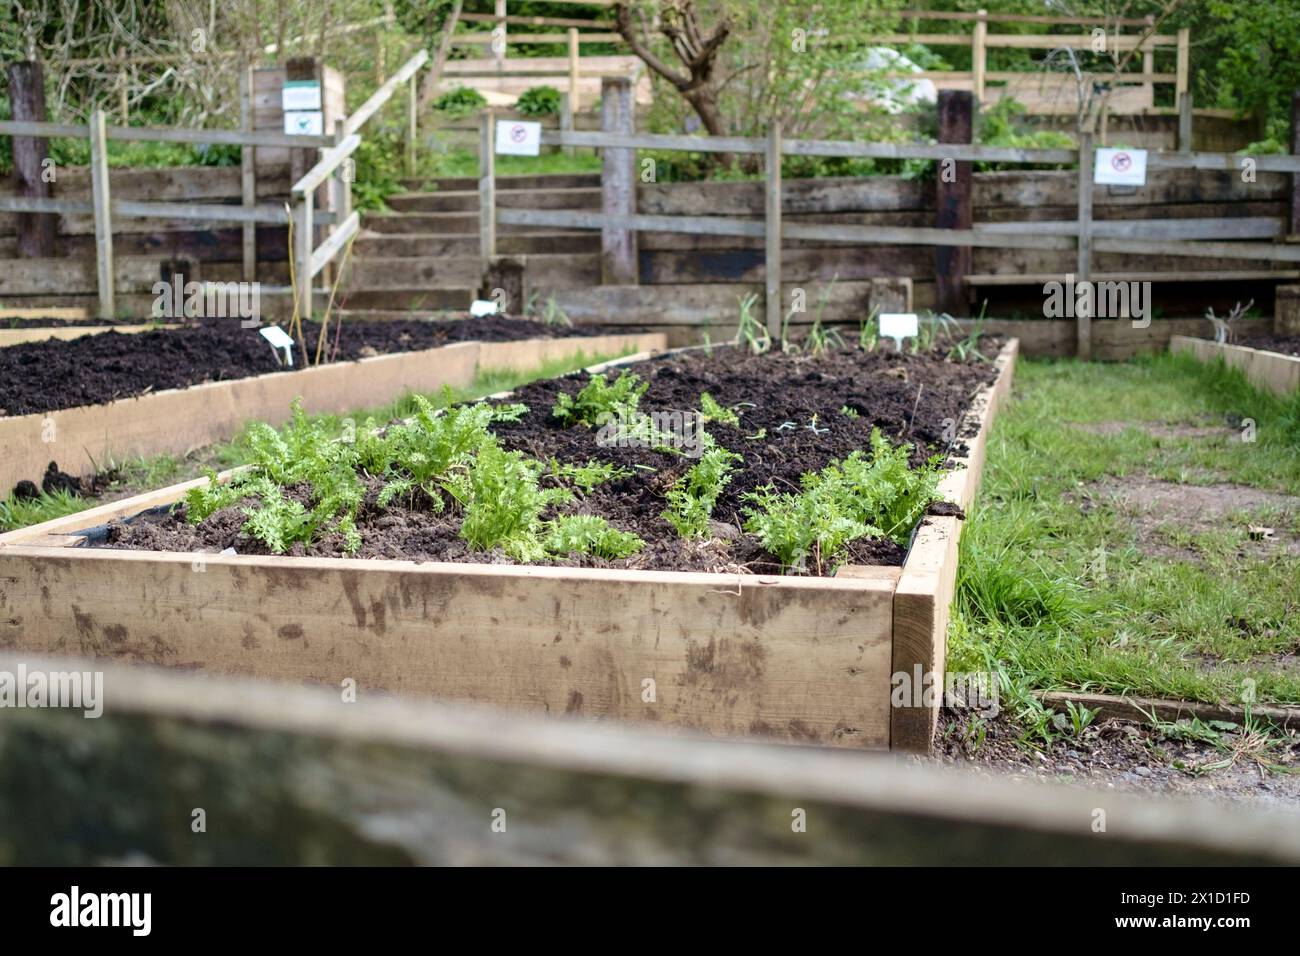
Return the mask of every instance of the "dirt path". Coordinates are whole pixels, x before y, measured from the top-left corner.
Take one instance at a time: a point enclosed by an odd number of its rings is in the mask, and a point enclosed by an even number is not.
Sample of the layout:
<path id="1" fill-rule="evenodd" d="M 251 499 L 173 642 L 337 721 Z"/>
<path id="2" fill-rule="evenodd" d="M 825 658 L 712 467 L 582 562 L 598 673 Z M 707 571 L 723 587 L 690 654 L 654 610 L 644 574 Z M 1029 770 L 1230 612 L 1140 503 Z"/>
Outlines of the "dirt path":
<path id="1" fill-rule="evenodd" d="M 1050 744 L 1031 747 L 1021 744 L 1022 732 L 1005 713 L 986 722 L 972 718 L 969 712 L 944 711 L 935 756 L 924 760 L 967 768 L 981 775 L 1057 781 L 1097 789 L 1203 798 L 1285 810 L 1300 814 L 1300 737 L 1280 738 L 1260 749 L 1259 741 L 1240 733 L 1224 732 L 1218 742 L 1171 739 L 1149 727 L 1112 720 L 1085 729 L 1076 737 L 1058 739 Z"/>

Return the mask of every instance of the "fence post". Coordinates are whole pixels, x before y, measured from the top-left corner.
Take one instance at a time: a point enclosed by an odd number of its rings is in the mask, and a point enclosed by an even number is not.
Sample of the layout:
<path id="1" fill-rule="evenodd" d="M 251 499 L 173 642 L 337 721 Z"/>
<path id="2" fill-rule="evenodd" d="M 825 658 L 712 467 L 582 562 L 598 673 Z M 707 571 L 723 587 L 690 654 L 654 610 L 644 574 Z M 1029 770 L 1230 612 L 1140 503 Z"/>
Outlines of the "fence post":
<path id="1" fill-rule="evenodd" d="M 571 96 L 569 92 L 561 92 L 560 97 L 559 128 L 561 132 L 571 132 L 574 128 L 574 120 Z M 562 153 L 567 156 L 573 156 L 575 152 L 575 147 L 566 144 L 562 149 Z"/>
<path id="2" fill-rule="evenodd" d="M 129 125 L 129 86 L 128 75 L 124 67 L 118 71 L 117 82 L 119 98 L 119 112 L 122 125 Z"/>
<path id="3" fill-rule="evenodd" d="M 1191 107 L 1189 89 L 1190 33 L 1189 28 L 1181 28 L 1177 34 L 1175 91 L 1177 108 L 1179 112 L 1179 138 L 1178 147 L 1180 151 L 1188 151 L 1192 150 L 1191 137 Z M 1184 133 L 1184 124 L 1186 124 L 1186 133 Z"/>
<path id="4" fill-rule="evenodd" d="M 417 90 L 417 72 L 411 75 L 408 81 L 407 123 L 406 138 L 406 170 L 407 176 L 414 177 L 416 167 L 416 148 L 418 137 Z"/>
<path id="5" fill-rule="evenodd" d="M 579 44 L 579 30 L 571 27 L 568 31 L 568 71 L 570 108 L 575 113 L 580 111 L 580 98 L 578 90 L 580 53 Z"/>
<path id="6" fill-rule="evenodd" d="M 976 22 L 972 35 L 972 58 L 973 92 L 976 103 L 982 103 L 985 91 L 986 64 L 987 50 L 986 46 L 987 32 L 987 12 L 984 8 L 976 11 L 979 18 Z"/>
<path id="7" fill-rule="evenodd" d="M 607 216 L 635 216 L 637 205 L 636 168 L 636 151 L 630 148 L 604 148 L 602 159 L 602 212 Z M 602 285 L 638 285 L 637 237 L 634 229 L 604 225 L 601 232 L 601 259 Z M 629 135 L 634 132 L 633 91 L 631 80 L 626 77 L 605 77 L 602 81 L 601 115 L 603 132 Z"/>
<path id="8" fill-rule="evenodd" d="M 1300 173 L 1293 173 L 1291 177 L 1292 188 L 1291 193 L 1289 234 L 1292 239 L 1300 242 Z M 1296 89 L 1293 93 L 1291 107 L 1291 124 L 1290 151 L 1293 157 L 1300 156 L 1300 89 Z"/>
<path id="9" fill-rule="evenodd" d="M 780 120 L 774 117 L 769 124 L 765 162 L 765 273 L 766 323 L 769 334 L 774 342 L 781 338 L 783 305 L 781 290 L 782 268 L 781 243 L 782 213 L 782 130 Z"/>
<path id="10" fill-rule="evenodd" d="M 970 162 L 944 158 L 939 164 L 936 194 L 936 228 L 970 230 L 973 223 L 972 167 Z M 970 246 L 937 246 L 935 252 L 937 309 L 952 316 L 964 316 L 968 311 L 966 276 L 972 272 L 972 254 Z M 941 144 L 971 144 L 975 98 L 971 91 L 943 90 L 938 93 L 939 128 L 938 139 Z"/>
<path id="11" fill-rule="evenodd" d="M 1183 152 L 1190 152 L 1194 150 L 1193 137 L 1193 104 L 1194 100 L 1192 92 L 1188 90 L 1181 95 L 1179 102 L 1178 129 L 1178 151 Z"/>
<path id="12" fill-rule="evenodd" d="M 1145 23 L 1141 35 L 1146 38 L 1146 44 L 1143 51 L 1143 74 L 1150 77 L 1154 72 L 1154 48 L 1151 44 L 1151 37 L 1146 35 L 1154 33 L 1155 20 L 1153 15 L 1148 14 L 1144 19 Z M 1146 96 L 1151 97 L 1151 102 L 1154 106 L 1154 85 L 1151 81 L 1143 84 L 1143 88 Z"/>
<path id="13" fill-rule="evenodd" d="M 245 209 L 252 209 L 256 203 L 255 147 L 241 144 L 241 202 Z M 254 77 L 252 65 L 242 68 L 240 75 L 240 122 L 242 132 L 249 133 L 253 128 L 252 96 Z M 242 228 L 242 266 L 244 281 L 251 282 L 256 280 L 256 268 L 257 248 L 255 223 L 245 223 Z"/>
<path id="14" fill-rule="evenodd" d="M 110 186 L 107 151 L 106 118 L 103 109 L 96 109 L 90 118 L 90 142 L 92 177 L 92 199 L 94 218 L 97 267 L 97 282 L 100 318 L 113 318 L 115 314 L 114 285 L 114 263 L 112 238 Z"/>
<path id="15" fill-rule="evenodd" d="M 47 121 L 43 84 L 43 68 L 38 61 L 21 61 L 9 65 L 8 74 L 13 118 L 18 121 L 43 122 Z M 16 196 L 27 198 L 49 199 L 49 185 L 43 178 L 45 162 L 48 157 L 48 139 L 16 136 L 12 140 L 13 160 L 16 179 Z M 57 219 L 56 215 L 36 213 L 17 213 L 17 253 L 19 257 L 47 258 L 54 256 Z"/>
<path id="16" fill-rule="evenodd" d="M 495 164 L 495 119 L 491 110 L 486 110 L 481 114 L 479 199 L 480 213 L 480 254 L 483 261 L 483 273 L 489 268 L 496 254 Z"/>
<path id="17" fill-rule="evenodd" d="M 507 39 L 506 0 L 495 0 L 495 12 L 496 22 L 494 30 L 500 30 L 500 34 L 494 38 L 493 46 L 498 70 L 504 70 L 507 53 Z"/>
<path id="18" fill-rule="evenodd" d="M 294 251 L 297 286 L 295 294 L 297 300 L 300 320 L 304 323 L 311 320 L 313 306 L 313 277 L 311 273 L 311 260 L 314 249 L 313 235 L 314 219 L 313 211 L 315 190 L 310 190 L 303 194 L 295 212 L 294 237 Z"/>
<path id="19" fill-rule="evenodd" d="M 1090 282 L 1092 251 L 1093 163 L 1093 133 L 1083 131 L 1079 136 L 1079 146 L 1077 212 L 1078 237 L 1077 244 L 1076 283 Z M 1076 308 L 1076 354 L 1080 359 L 1090 360 L 1092 356 L 1091 327 L 1091 309 L 1095 302 L 1095 296 L 1090 296 L 1086 301 L 1093 304 L 1085 308 Z"/>

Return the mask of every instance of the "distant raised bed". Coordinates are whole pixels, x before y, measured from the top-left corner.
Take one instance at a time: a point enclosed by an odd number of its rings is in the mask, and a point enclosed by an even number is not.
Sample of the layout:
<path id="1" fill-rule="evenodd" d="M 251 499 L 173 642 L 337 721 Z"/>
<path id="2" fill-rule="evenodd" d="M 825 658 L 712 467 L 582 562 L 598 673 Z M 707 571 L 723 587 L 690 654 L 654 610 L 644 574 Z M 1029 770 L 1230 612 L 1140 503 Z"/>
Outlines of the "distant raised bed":
<path id="1" fill-rule="evenodd" d="M 801 555 L 805 575 L 782 574 L 773 554 L 745 558 L 754 536 L 712 527 L 697 544 L 651 536 L 639 485 L 650 483 L 670 506 L 686 463 L 612 480 L 605 492 L 568 497 L 567 512 L 609 518 L 649 539 L 643 549 L 614 558 L 521 563 L 509 546 L 470 556 L 455 533 L 435 526 L 438 508 L 416 509 L 427 517 L 401 529 L 394 552 L 385 530 L 408 519 L 366 506 L 353 525 L 356 557 L 330 557 L 349 539 L 344 531 L 316 536 L 297 555 L 267 554 L 230 509 L 214 512 L 187 537 L 168 509 L 207 481 L 191 482 L 0 536 L 0 645 L 37 653 L 65 653 L 337 686 L 350 679 L 363 689 L 484 702 L 537 711 L 677 724 L 727 736 L 754 736 L 856 748 L 924 750 L 930 746 L 940 698 L 917 691 L 891 707 L 894 676 L 942 682 L 948 611 L 955 589 L 960 512 L 975 494 L 992 417 L 1010 389 L 1017 344 L 1013 339 L 983 365 L 880 353 L 862 357 L 862 376 L 829 363 L 770 356 L 768 407 L 740 409 L 738 426 L 724 420 L 741 402 L 725 389 L 731 373 L 749 390 L 753 359 L 698 361 L 694 352 L 636 364 L 661 400 L 699 403 L 702 386 L 717 390 L 717 414 L 708 425 L 720 442 L 747 452 L 734 478 L 736 493 L 772 482 L 778 492 L 797 492 L 800 471 L 817 472 L 884 425 L 891 440 L 914 439 L 913 462 L 950 443 L 949 471 L 902 551 L 886 533 L 862 534 L 838 553 L 839 567 Z M 517 412 L 497 437 L 503 451 L 560 458 L 551 475 L 587 456 L 559 446 L 583 434 L 555 423 L 550 437 Z M 558 389 L 538 383 L 501 402 L 576 396 L 579 382 Z M 214 527 L 232 518 L 236 554 L 221 554 Z M 605 463 L 635 462 L 652 449 L 619 447 Z M 717 497 L 718 516 L 735 522 L 731 503 Z M 547 511 L 544 524 L 558 526 L 560 515 Z"/>
<path id="2" fill-rule="evenodd" d="M 344 323 L 336 353 L 332 341 L 322 351 L 338 360 L 292 371 L 280 371 L 276 355 L 255 329 L 241 329 L 238 320 L 210 321 L 195 327 L 155 330 L 125 336 L 116 330 L 76 340 L 31 342 L 0 350 L 0 496 L 22 480 L 39 482 L 50 460 L 72 474 L 83 474 L 116 458 L 185 452 L 232 436 L 249 420 L 283 421 L 295 396 L 309 412 L 347 412 L 384 405 L 409 390 L 426 391 L 468 385 L 479 371 L 499 369 L 525 370 L 566 356 L 602 356 L 664 347 L 663 334 L 603 334 L 603 329 L 558 329 L 530 321 L 494 318 L 441 322 Z"/>
<path id="3" fill-rule="evenodd" d="M 1300 389 L 1300 338 L 1258 336 L 1247 339 L 1248 344 L 1222 344 L 1208 340 L 1175 335 L 1171 340 L 1170 347 L 1171 352 L 1190 354 L 1205 362 L 1220 359 L 1231 367 L 1240 369 L 1253 384 L 1262 389 L 1285 396 Z"/>

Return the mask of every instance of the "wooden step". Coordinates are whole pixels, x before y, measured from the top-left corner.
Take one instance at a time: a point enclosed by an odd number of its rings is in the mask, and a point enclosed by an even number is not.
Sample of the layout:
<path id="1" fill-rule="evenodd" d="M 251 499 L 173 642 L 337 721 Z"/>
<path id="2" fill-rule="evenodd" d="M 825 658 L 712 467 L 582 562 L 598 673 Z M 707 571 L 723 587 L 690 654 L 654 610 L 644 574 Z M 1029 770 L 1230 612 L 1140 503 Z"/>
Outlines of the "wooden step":
<path id="1" fill-rule="evenodd" d="M 413 258 L 358 258 L 353 260 L 346 283 L 348 296 L 361 292 L 405 291 L 414 296 L 429 290 L 474 288 L 479 286 L 482 273 L 482 263 L 478 256 Z M 528 257 L 528 271 L 530 282 L 538 287 L 559 288 L 580 288 L 600 283 L 600 257 L 598 253 L 571 254 L 534 254 Z"/>
<path id="2" fill-rule="evenodd" d="M 597 188 L 569 188 L 508 190 L 498 189 L 496 199 L 499 208 L 527 208 L 593 210 L 601 207 L 601 190 Z M 468 190 L 429 192 L 412 192 L 393 195 L 386 202 L 395 212 L 416 213 L 479 211 L 478 189 Z"/>
<path id="3" fill-rule="evenodd" d="M 353 254 L 359 258 L 417 258 L 433 256 L 469 256 L 479 254 L 479 242 L 477 234 L 384 234 L 374 233 L 357 238 Z M 598 231 L 583 231 L 498 235 L 497 246 L 498 255 L 528 255 L 554 253 L 578 254 L 600 252 L 600 235 Z"/>
<path id="4" fill-rule="evenodd" d="M 394 234 L 478 234 L 480 224 L 478 212 L 396 213 L 367 213 L 362 222 L 362 227 L 375 233 Z M 498 224 L 498 235 L 529 233 L 555 233 L 556 226 Z"/>
<path id="5" fill-rule="evenodd" d="M 425 312 L 441 310 L 465 311 L 477 296 L 477 289 L 470 287 L 455 288 L 379 290 L 349 290 L 345 293 L 340 293 L 341 307 L 346 310 L 373 310 L 414 312 Z"/>
<path id="6" fill-rule="evenodd" d="M 497 189 L 543 189 L 600 188 L 600 173 L 575 173 L 571 174 L 545 174 L 496 176 Z M 435 178 L 404 178 L 399 181 L 405 190 L 420 191 L 436 190 L 441 191 L 478 190 L 478 177 L 439 177 Z"/>
<path id="7" fill-rule="evenodd" d="M 477 286 L 482 275 L 482 262 L 478 255 L 458 257 L 398 258 L 355 258 L 346 283 L 349 291 L 411 290 L 416 291 L 440 288 L 464 288 Z"/>

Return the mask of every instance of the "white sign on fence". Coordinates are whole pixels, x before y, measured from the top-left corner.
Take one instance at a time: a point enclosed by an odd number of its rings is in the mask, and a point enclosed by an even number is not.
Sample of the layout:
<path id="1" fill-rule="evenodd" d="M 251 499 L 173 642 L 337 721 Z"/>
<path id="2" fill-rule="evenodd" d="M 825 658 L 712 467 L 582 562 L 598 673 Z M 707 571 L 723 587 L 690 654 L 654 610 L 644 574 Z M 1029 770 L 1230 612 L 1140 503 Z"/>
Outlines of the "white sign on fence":
<path id="1" fill-rule="evenodd" d="M 323 135 L 323 112 L 318 111 L 284 112 L 284 134 L 289 135 L 311 135 L 316 136 Z"/>
<path id="2" fill-rule="evenodd" d="M 282 89 L 282 110 L 286 112 L 295 111 L 313 111 L 322 109 L 321 90 L 320 82 L 313 80 L 304 81 L 286 81 Z"/>
<path id="3" fill-rule="evenodd" d="M 1144 186 L 1146 178 L 1147 150 L 1130 149 L 1098 148 L 1095 152 L 1094 167 L 1094 184 L 1101 185 Z"/>
<path id="4" fill-rule="evenodd" d="M 881 313 L 879 317 L 879 326 L 880 336 L 894 339 L 897 349 L 902 350 L 902 339 L 906 337 L 916 337 L 918 330 L 918 316 L 914 313 Z"/>
<path id="5" fill-rule="evenodd" d="M 540 154 L 541 123 L 537 122 L 498 120 L 496 126 L 495 153 L 505 155 L 519 155 L 536 156 Z"/>

